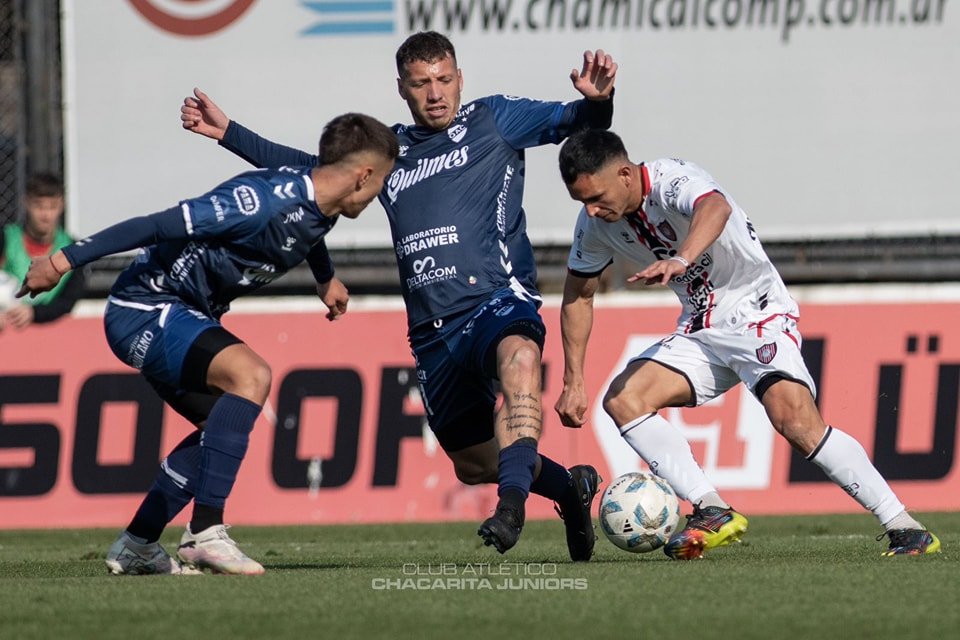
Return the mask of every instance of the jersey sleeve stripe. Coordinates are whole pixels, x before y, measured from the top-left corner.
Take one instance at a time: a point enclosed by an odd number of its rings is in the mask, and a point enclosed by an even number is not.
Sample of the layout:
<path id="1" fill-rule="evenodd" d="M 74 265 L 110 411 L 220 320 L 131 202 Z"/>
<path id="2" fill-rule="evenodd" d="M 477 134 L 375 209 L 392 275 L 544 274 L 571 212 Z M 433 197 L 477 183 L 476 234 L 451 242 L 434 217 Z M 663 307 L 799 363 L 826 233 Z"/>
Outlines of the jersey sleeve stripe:
<path id="1" fill-rule="evenodd" d="M 302 176 L 304 180 L 306 186 L 307 194 L 309 201 L 314 201 L 315 199 L 314 187 L 310 173 L 308 173 Z"/>
<path id="2" fill-rule="evenodd" d="M 191 218 L 189 206 L 186 202 L 181 203 L 181 208 L 185 225 L 186 231 L 188 235 L 193 235 L 194 230 Z"/>
<path id="3" fill-rule="evenodd" d="M 718 189 L 713 189 L 697 197 L 693 205 L 695 210 L 700 201 L 714 193 L 718 193 L 722 196 L 723 195 Z"/>

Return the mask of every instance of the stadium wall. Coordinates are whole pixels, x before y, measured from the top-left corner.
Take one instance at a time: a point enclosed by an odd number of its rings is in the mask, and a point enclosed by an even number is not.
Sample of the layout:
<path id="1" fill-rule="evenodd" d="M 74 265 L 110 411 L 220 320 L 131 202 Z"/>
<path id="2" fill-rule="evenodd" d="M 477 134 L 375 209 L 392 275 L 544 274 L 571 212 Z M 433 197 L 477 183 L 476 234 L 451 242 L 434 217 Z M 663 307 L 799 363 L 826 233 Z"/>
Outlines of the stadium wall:
<path id="1" fill-rule="evenodd" d="M 406 341 L 403 309 L 398 299 L 355 299 L 345 319 L 328 324 L 314 299 L 260 300 L 238 306 L 224 322 L 271 363 L 275 379 L 267 406 L 258 421 L 228 509 L 228 520 L 240 524 L 323 523 L 477 520 L 487 517 L 495 503 L 495 488 L 462 486 L 427 428 Z M 118 526 L 126 523 L 152 479 L 162 456 L 192 428 L 160 403 L 138 375 L 115 360 L 103 338 L 100 304 L 87 303 L 75 316 L 52 325 L 0 333 L 0 528 Z M 819 402 L 827 420 L 858 438 L 905 503 L 916 510 L 958 510 L 960 504 L 960 469 L 957 442 L 960 377 L 960 285 L 919 285 L 908 287 L 814 287 L 793 289 L 801 304 L 804 354 L 820 390 Z M 856 512 L 857 505 L 775 435 L 757 402 L 741 386 L 703 408 L 667 410 L 664 415 L 682 427 L 711 478 L 738 508 L 750 514 Z M 563 386 L 558 299 L 548 300 L 543 311 L 549 330 L 544 360 L 545 434 L 541 448 L 565 465 L 586 462 L 596 465 L 607 480 L 640 466 L 636 457 L 621 441 L 598 405 L 607 383 L 632 354 L 673 329 L 677 308 L 671 294 L 608 295 L 599 299 L 593 341 L 588 352 L 587 379 L 591 400 L 589 425 L 579 431 L 562 427 L 551 408 Z M 530 517 L 553 518 L 552 506 L 534 497 L 529 504 Z"/>
<path id="2" fill-rule="evenodd" d="M 956 80 L 960 57 L 960 14 L 949 0 L 382 0 L 362 2 L 283 0 L 129 0 L 116 2 L 62 1 L 66 173 L 70 232 L 82 237 L 121 219 L 174 206 L 180 198 L 196 196 L 250 166 L 212 143 L 180 130 L 178 107 L 195 86 L 204 89 L 230 116 L 277 141 L 303 149 L 314 149 L 324 123 L 341 112 L 362 110 L 389 123 L 410 121 L 408 110 L 396 92 L 394 50 L 411 32 L 433 28 L 452 36 L 464 74 L 464 101 L 499 92 L 559 101 L 578 98 L 567 77 L 585 49 L 605 48 L 620 62 L 614 124 L 636 160 L 678 156 L 704 165 L 747 211 L 764 240 L 919 237 L 960 232 L 952 186 L 960 170 L 960 92 Z M 557 147 L 549 146 L 528 152 L 526 203 L 529 236 L 535 244 L 568 243 L 577 212 L 556 175 Z M 335 247 L 391 247 L 386 220 L 376 205 L 358 220 L 340 224 L 328 241 Z"/>

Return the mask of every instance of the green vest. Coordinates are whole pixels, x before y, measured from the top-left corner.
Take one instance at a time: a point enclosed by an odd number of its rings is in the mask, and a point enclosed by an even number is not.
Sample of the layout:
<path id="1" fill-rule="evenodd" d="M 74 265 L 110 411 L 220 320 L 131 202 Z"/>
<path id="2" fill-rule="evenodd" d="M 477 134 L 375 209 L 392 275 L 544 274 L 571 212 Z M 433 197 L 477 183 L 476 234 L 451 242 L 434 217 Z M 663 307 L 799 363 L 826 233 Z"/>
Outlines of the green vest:
<path id="1" fill-rule="evenodd" d="M 5 246 L 2 254 L 5 260 L 2 270 L 14 276 L 18 282 L 22 282 L 31 263 L 31 259 L 25 248 L 23 240 L 23 227 L 18 224 L 10 224 L 4 227 Z M 20 299 L 21 303 L 33 305 L 49 304 L 60 292 L 72 274 L 68 272 L 52 290 L 39 294 L 35 297 L 26 296 Z M 66 246 L 72 244 L 72 240 L 62 229 L 58 227 L 49 255 Z"/>

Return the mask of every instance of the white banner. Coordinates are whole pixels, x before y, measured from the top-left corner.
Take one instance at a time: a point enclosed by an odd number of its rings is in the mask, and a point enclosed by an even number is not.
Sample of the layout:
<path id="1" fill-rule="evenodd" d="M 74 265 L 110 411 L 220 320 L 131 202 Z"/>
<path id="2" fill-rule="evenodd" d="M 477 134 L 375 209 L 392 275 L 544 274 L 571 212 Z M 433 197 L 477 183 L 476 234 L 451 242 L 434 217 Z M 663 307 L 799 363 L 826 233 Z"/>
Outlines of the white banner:
<path id="1" fill-rule="evenodd" d="M 623 136 L 634 161 L 669 156 L 689 159 L 707 168 L 746 210 L 764 240 L 960 232 L 952 184 L 960 172 L 960 15 L 944 0 L 64 0 L 63 22 L 69 231 L 82 236 L 120 220 L 173 206 L 248 168 L 247 164 L 211 142 L 179 129 L 179 104 L 195 85 L 205 90 L 231 117 L 274 140 L 313 151 L 325 121 L 345 111 L 364 111 L 388 123 L 411 121 L 396 89 L 395 50 L 408 34 L 427 28 L 451 35 L 465 79 L 464 102 L 496 92 L 560 101 L 578 98 L 567 77 L 585 49 L 605 48 L 620 64 L 613 129 Z M 556 169 L 557 146 L 528 152 L 526 205 L 529 235 L 536 242 L 568 242 L 579 206 L 569 200 Z M 359 220 L 342 222 L 328 240 L 331 246 L 390 246 L 384 212 L 375 204 Z"/>

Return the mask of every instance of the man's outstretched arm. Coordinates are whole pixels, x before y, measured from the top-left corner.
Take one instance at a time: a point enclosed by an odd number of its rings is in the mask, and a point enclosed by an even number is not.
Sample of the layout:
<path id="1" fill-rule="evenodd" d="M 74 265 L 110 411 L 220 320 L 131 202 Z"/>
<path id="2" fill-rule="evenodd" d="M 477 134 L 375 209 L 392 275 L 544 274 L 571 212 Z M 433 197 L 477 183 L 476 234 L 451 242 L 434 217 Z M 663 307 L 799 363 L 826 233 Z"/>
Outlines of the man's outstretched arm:
<path id="1" fill-rule="evenodd" d="M 52 289 L 67 272 L 105 256 L 155 244 L 163 240 L 188 238 L 188 232 L 180 206 L 157 213 L 129 219 L 111 226 L 89 237 L 67 246 L 51 255 L 33 259 L 17 296 L 33 295 Z"/>
<path id="2" fill-rule="evenodd" d="M 306 152 L 272 142 L 266 139 L 236 122 L 230 120 L 215 102 L 199 89 L 195 87 L 193 96 L 186 97 L 181 108 L 181 119 L 183 128 L 203 136 L 217 140 L 219 144 L 258 168 L 278 168 L 282 166 L 317 166 L 317 156 Z"/>

